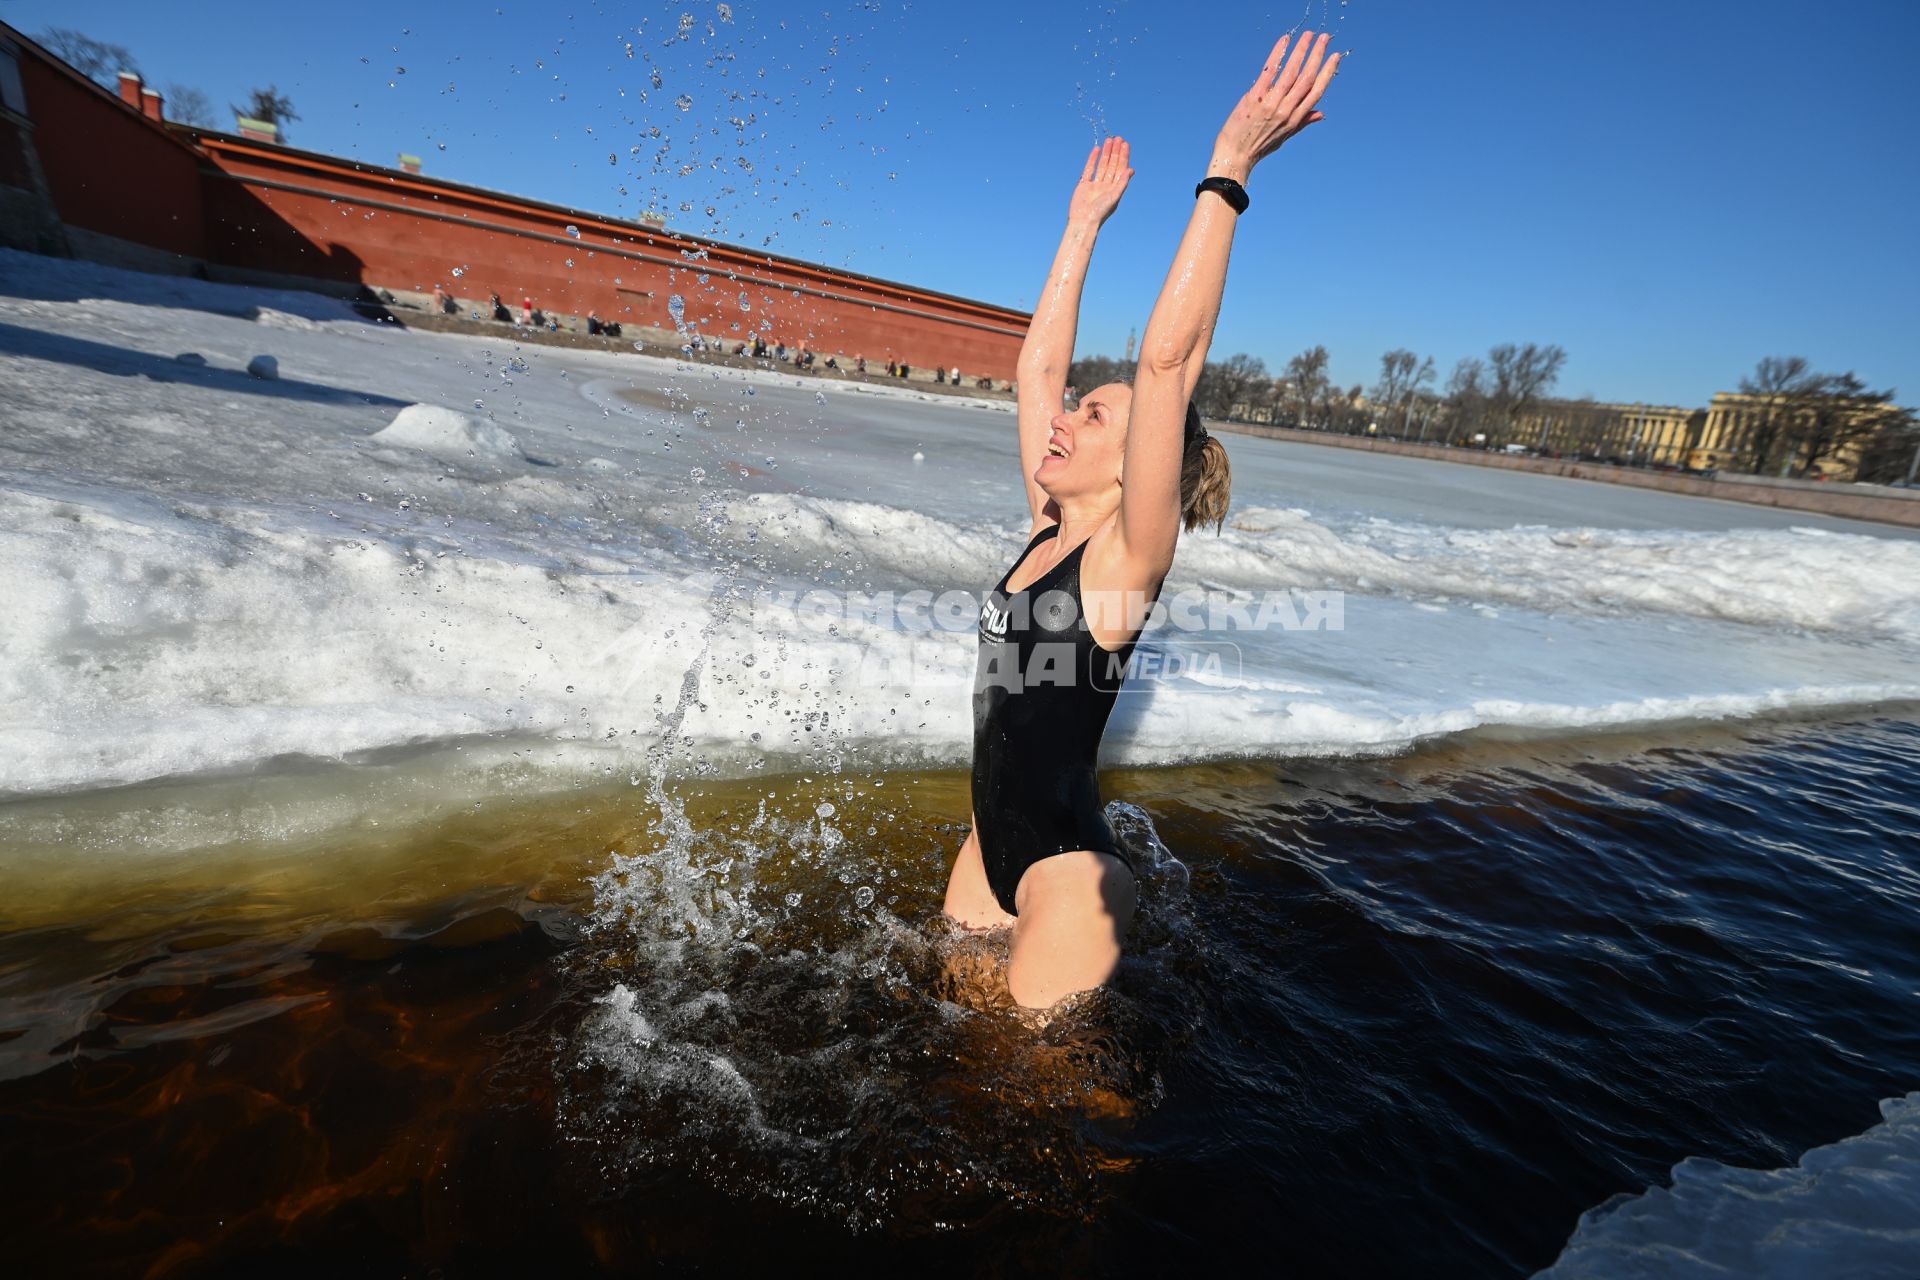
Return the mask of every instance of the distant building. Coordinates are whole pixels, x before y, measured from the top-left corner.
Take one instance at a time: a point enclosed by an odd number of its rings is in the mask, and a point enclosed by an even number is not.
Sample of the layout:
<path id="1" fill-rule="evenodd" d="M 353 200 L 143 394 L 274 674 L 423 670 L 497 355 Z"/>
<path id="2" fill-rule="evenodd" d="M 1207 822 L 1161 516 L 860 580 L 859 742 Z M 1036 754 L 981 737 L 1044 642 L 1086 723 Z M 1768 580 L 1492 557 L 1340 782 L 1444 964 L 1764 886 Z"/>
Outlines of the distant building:
<path id="1" fill-rule="evenodd" d="M 1799 474 L 1806 468 L 1806 437 L 1813 422 L 1814 408 L 1782 398 L 1738 393 L 1721 393 L 1714 396 L 1698 451 L 1702 466 Z M 1850 480 L 1857 475 L 1865 441 L 1864 434 L 1844 441 L 1837 450 L 1814 461 L 1811 478 Z M 1877 418 L 1893 405 L 1862 406 L 1855 415 L 1856 422 L 1869 417 Z"/>
<path id="2" fill-rule="evenodd" d="M 1678 406 L 1551 400 L 1540 402 L 1519 414 L 1506 441 L 1543 452 L 1636 464 L 1688 466 L 1707 418 L 1705 411 Z"/>
<path id="3" fill-rule="evenodd" d="M 1610 404 L 1588 401 L 1545 401 L 1522 413 L 1505 441 L 1539 451 L 1635 465 L 1669 465 L 1701 470 L 1762 471 L 1775 474 L 1800 474 L 1807 469 L 1808 441 L 1815 425 L 1815 409 L 1803 403 L 1739 393 L 1719 393 L 1707 410 L 1668 406 Z M 1840 440 L 1814 460 L 1810 478 L 1850 480 L 1857 474 L 1870 425 L 1861 418 L 1878 418 L 1894 406 L 1860 407 L 1850 439 L 1846 425 L 1839 430 Z"/>

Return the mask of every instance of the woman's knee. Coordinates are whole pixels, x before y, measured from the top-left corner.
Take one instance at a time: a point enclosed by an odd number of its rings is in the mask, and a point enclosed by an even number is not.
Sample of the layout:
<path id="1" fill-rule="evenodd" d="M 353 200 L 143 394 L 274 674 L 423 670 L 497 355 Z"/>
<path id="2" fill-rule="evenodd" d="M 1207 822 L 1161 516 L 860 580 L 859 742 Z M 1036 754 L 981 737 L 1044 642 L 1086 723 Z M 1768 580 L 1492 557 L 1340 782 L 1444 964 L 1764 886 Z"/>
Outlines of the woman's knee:
<path id="1" fill-rule="evenodd" d="M 1020 915 L 1065 913 L 1099 916 L 1111 922 L 1118 936 L 1123 935 L 1135 908 L 1136 890 L 1133 875 L 1123 862 L 1112 855 L 1090 851 L 1075 851 L 1043 859 L 1028 868 L 1016 890 L 1015 899 Z"/>
<path id="2" fill-rule="evenodd" d="M 1134 879 L 1124 863 L 1109 855 L 1082 851 L 1048 858 L 1028 869 L 1015 896 L 1020 912 L 1016 922 L 1008 975 L 1009 991 L 1016 1003 L 1030 1009 L 1046 1008 L 1071 995 L 1103 985 L 1117 968 L 1135 905 Z"/>

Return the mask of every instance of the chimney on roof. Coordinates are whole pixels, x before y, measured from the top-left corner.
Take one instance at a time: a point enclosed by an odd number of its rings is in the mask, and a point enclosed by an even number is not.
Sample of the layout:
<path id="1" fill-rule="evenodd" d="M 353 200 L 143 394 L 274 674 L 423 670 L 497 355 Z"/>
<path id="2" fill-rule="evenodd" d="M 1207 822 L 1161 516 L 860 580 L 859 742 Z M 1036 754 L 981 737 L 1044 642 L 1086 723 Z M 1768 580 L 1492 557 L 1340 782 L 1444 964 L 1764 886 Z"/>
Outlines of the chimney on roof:
<path id="1" fill-rule="evenodd" d="M 163 96 L 150 88 L 142 88 L 140 96 L 140 104 L 143 114 L 148 118 L 156 122 L 164 122 L 163 107 Z"/>
<path id="2" fill-rule="evenodd" d="M 118 87 L 120 100 L 137 110 L 141 109 L 142 79 L 138 72 L 124 71 L 118 72 Z"/>
<path id="3" fill-rule="evenodd" d="M 272 143 L 280 142 L 277 124 L 252 118 L 242 115 L 236 115 L 236 124 L 239 132 L 242 136 L 250 139 Z"/>

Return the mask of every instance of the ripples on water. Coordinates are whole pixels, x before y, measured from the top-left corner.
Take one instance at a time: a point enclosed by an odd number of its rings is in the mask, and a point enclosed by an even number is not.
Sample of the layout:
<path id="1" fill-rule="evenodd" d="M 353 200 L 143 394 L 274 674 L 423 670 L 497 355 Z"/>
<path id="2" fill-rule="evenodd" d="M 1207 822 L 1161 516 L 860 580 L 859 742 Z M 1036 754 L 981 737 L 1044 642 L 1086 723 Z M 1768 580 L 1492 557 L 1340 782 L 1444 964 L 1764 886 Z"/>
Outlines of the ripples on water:
<path id="1" fill-rule="evenodd" d="M 87 918 L 14 906 L 0 946 L 0 1222 L 31 1272 L 256 1273 L 262 1266 L 388 1272 L 602 1271 L 810 1262 L 1079 1272 L 1276 1261 L 1297 1274 L 1522 1275 L 1553 1261 L 1583 1209 L 1656 1183 L 1689 1154 L 1769 1168 L 1874 1123 L 1879 1099 L 1920 1086 L 1920 877 L 1910 836 L 1920 815 L 1920 730 L 1904 719 L 1627 741 L 1451 745 L 1401 761 L 1251 764 L 1111 775 L 1116 817 L 1148 872 L 1135 937 L 1114 988 L 1040 1025 L 1009 1008 L 996 972 L 1005 938 L 955 939 L 935 922 L 965 779 L 938 774 L 711 786 L 655 808 L 613 791 L 442 821 L 408 834 L 378 866 L 325 848 L 214 880 L 151 877 Z"/>

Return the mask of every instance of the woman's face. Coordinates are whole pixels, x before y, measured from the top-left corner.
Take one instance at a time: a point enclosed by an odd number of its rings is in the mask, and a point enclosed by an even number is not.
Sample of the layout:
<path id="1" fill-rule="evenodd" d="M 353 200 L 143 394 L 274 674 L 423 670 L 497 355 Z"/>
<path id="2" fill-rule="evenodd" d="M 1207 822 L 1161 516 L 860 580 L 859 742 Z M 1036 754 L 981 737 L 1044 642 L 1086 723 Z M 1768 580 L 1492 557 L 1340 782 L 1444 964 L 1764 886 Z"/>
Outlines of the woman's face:
<path id="1" fill-rule="evenodd" d="M 1119 487 L 1133 388 L 1123 383 L 1109 383 L 1084 394 L 1074 410 L 1061 413 L 1052 420 L 1047 452 L 1033 475 L 1036 482 L 1056 502 L 1093 497 Z"/>

